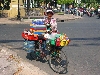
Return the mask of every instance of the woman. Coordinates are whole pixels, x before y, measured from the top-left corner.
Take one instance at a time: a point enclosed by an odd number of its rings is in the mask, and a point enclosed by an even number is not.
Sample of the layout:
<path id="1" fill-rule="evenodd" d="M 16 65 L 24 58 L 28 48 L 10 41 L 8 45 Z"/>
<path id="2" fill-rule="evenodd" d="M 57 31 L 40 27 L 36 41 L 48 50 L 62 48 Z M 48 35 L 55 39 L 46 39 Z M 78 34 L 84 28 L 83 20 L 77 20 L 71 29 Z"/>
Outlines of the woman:
<path id="1" fill-rule="evenodd" d="M 54 14 L 52 10 L 47 10 L 46 12 L 47 18 L 45 20 L 45 25 L 47 26 L 47 30 L 53 31 L 51 30 L 57 30 L 57 24 L 56 19 L 52 18 L 52 17 Z"/>

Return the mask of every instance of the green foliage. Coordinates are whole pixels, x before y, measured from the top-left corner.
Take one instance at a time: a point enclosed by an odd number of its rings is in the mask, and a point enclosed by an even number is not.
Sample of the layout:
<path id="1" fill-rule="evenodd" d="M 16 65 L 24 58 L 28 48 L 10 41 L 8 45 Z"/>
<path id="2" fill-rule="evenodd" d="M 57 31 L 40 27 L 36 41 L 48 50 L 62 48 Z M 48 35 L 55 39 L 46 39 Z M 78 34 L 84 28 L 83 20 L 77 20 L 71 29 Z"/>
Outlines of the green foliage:
<path id="1" fill-rule="evenodd" d="M 85 3 L 100 3 L 100 0 L 83 0 L 80 2 Z"/>
<path id="2" fill-rule="evenodd" d="M 65 4 L 69 3 L 69 4 L 73 2 L 75 0 L 57 0 L 57 3 L 60 4 Z"/>
<path id="3" fill-rule="evenodd" d="M 86 4 L 86 7 L 94 7 L 95 9 L 98 8 L 99 3 L 98 5 L 99 2 L 100 4 L 100 0 L 82 0 L 81 2 Z"/>
<path id="4" fill-rule="evenodd" d="M 38 1 L 39 3 L 44 2 L 48 3 L 49 2 L 53 1 L 51 0 L 34 0 L 35 2 Z"/>

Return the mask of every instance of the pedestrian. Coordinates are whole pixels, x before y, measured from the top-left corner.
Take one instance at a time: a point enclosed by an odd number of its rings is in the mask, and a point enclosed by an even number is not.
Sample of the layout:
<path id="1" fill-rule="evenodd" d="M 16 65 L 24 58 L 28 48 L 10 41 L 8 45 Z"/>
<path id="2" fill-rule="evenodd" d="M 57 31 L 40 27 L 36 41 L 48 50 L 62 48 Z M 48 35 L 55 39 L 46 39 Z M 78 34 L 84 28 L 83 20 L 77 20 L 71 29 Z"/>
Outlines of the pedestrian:
<path id="1" fill-rule="evenodd" d="M 94 10 L 95 10 L 93 6 L 90 10 L 90 16 L 94 16 Z"/>
<path id="2" fill-rule="evenodd" d="M 98 8 L 98 13 L 100 13 L 100 4 Z"/>
<path id="3" fill-rule="evenodd" d="M 98 19 L 100 19 L 100 6 L 99 4 L 98 11 Z"/>

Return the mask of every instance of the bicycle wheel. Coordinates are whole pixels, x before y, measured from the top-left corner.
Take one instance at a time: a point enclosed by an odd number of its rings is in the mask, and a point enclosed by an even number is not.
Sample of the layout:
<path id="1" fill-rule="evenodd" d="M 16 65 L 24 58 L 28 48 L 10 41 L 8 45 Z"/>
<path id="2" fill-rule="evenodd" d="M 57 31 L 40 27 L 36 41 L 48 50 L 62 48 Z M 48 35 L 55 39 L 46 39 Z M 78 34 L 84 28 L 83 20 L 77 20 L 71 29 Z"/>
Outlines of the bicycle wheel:
<path id="1" fill-rule="evenodd" d="M 34 51 L 35 52 L 31 52 L 30 55 L 34 60 L 38 60 L 38 56 L 37 55 L 38 53 Z"/>
<path id="2" fill-rule="evenodd" d="M 67 57 L 63 51 L 60 51 L 59 56 L 60 57 L 53 57 L 50 55 L 49 61 L 49 65 L 52 70 L 57 73 L 62 73 L 67 72 L 67 68 L 68 64 Z"/>

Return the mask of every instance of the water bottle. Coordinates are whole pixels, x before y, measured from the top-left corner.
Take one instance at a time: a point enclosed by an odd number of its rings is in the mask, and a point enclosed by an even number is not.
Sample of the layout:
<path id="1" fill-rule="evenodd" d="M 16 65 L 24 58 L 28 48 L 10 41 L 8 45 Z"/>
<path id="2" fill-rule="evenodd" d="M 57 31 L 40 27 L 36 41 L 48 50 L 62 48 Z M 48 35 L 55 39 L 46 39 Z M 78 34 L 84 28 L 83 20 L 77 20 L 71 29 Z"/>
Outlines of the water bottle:
<path id="1" fill-rule="evenodd" d="M 42 25 L 41 21 L 39 21 L 39 25 Z"/>
<path id="2" fill-rule="evenodd" d="M 39 25 L 39 20 L 37 20 L 37 25 Z"/>
<path id="3" fill-rule="evenodd" d="M 33 23 L 34 19 L 33 21 L 32 19 L 32 25 Z"/>
<path id="4" fill-rule="evenodd" d="M 41 23 L 39 19 L 38 21 L 38 25 L 41 25 Z"/>
<path id="5" fill-rule="evenodd" d="M 36 25 L 38 25 L 38 20 L 36 20 Z"/>
<path id="6" fill-rule="evenodd" d="M 41 24 L 44 25 L 44 21 L 42 19 Z"/>
<path id="7" fill-rule="evenodd" d="M 34 20 L 32 20 L 32 24 L 34 24 Z"/>
<path id="8" fill-rule="evenodd" d="M 36 19 L 32 20 L 32 24 L 35 24 L 35 20 Z"/>
<path id="9" fill-rule="evenodd" d="M 34 23 L 36 26 L 36 21 L 34 19 Z"/>

